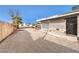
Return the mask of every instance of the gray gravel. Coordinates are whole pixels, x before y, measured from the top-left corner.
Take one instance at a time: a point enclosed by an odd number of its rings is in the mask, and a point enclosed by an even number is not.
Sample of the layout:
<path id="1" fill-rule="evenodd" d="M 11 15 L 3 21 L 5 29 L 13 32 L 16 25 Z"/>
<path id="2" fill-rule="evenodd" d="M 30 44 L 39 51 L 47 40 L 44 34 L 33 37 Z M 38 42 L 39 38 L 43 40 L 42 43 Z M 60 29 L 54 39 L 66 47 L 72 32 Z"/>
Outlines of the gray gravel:
<path id="1" fill-rule="evenodd" d="M 0 52 L 5 53 L 65 53 L 63 52 L 68 53 L 75 53 L 79 51 L 76 51 L 70 48 L 60 45 L 55 43 L 42 38 L 44 34 L 43 34 L 39 32 L 33 32 L 25 30 L 17 30 L 19 31 L 15 31 L 17 32 L 15 33 L 9 37 L 1 43 L 0 44 Z M 52 35 L 52 39 L 55 39 L 53 37 Z"/>

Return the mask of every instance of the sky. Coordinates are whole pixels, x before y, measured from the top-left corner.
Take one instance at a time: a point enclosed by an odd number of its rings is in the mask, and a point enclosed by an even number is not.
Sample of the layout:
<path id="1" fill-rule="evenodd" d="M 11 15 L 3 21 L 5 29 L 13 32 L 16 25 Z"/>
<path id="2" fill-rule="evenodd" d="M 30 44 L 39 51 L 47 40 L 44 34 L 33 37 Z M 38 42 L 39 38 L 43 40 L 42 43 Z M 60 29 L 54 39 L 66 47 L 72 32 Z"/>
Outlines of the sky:
<path id="1" fill-rule="evenodd" d="M 7 22 L 11 22 L 11 18 L 9 14 L 9 10 L 14 10 L 12 11 L 18 10 L 20 14 L 21 18 L 22 16 L 23 22 L 28 23 L 35 23 L 36 21 L 36 20 L 47 17 L 55 15 L 60 14 L 66 13 L 72 11 L 72 9 L 73 5 L 0 5 L 0 20 L 3 21 Z"/>

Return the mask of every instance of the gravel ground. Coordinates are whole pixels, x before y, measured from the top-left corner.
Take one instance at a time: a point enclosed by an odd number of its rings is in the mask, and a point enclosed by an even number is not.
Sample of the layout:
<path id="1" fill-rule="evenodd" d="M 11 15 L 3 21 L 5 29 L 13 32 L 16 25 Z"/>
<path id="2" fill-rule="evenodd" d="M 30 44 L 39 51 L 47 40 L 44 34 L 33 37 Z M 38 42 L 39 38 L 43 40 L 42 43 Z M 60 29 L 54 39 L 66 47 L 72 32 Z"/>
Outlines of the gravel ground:
<path id="1" fill-rule="evenodd" d="M 1 43 L 0 44 L 0 52 L 3 53 L 75 53 L 79 52 L 79 51 L 73 49 L 63 45 L 64 44 L 60 45 L 62 44 L 56 44 L 58 43 L 52 40 L 62 39 L 60 38 L 56 38 L 55 36 L 45 35 L 46 34 L 39 31 L 37 31 L 33 29 L 21 29 L 23 30 L 18 30 L 12 35 L 5 40 Z"/>

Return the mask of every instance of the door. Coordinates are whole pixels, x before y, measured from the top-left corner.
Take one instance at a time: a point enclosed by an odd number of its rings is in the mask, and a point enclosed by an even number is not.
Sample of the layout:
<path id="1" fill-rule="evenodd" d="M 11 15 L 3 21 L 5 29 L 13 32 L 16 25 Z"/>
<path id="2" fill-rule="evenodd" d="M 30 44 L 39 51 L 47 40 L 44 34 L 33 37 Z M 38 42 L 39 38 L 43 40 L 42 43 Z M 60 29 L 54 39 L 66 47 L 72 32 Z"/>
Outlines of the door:
<path id="1" fill-rule="evenodd" d="M 66 26 L 67 30 L 66 28 L 66 33 L 69 34 L 77 35 L 77 24 L 73 23 L 67 23 L 68 26 Z"/>
<path id="2" fill-rule="evenodd" d="M 77 35 L 77 17 L 73 17 L 71 18 L 67 18 L 66 21 L 66 33 L 69 34 Z"/>

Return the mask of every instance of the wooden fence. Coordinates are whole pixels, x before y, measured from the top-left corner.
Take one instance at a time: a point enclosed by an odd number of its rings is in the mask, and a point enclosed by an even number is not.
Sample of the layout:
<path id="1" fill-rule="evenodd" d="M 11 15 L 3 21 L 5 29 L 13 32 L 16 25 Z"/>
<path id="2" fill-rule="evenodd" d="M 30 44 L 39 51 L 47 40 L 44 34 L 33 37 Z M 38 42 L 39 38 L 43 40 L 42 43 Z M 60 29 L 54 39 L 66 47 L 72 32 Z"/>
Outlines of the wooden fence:
<path id="1" fill-rule="evenodd" d="M 8 36 L 15 30 L 16 30 L 16 26 L 15 28 L 12 24 L 1 22 L 0 23 L 0 41 L 7 37 Z"/>

